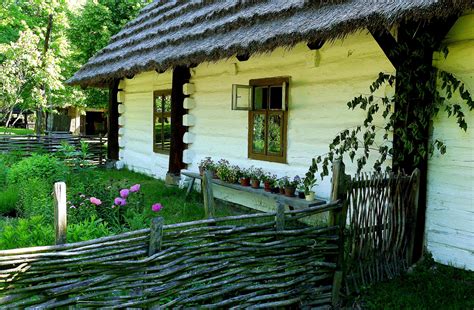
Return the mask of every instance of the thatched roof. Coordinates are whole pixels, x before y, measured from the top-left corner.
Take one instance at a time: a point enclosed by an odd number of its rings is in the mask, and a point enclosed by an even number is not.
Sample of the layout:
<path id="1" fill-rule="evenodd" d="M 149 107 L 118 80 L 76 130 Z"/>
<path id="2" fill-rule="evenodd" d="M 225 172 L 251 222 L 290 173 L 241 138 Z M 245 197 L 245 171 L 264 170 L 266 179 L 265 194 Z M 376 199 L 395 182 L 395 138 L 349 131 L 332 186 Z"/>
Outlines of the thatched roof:
<path id="1" fill-rule="evenodd" d="M 445 16 L 473 6 L 472 0 L 331 0 L 310 1 L 292 0 L 248 1 L 226 0 L 203 1 L 195 0 L 164 0 L 154 2 L 143 8 L 138 17 L 126 25 L 119 33 L 112 37 L 110 43 L 86 63 L 67 83 L 74 85 L 91 86 L 103 86 L 113 79 L 135 75 L 140 72 L 152 70 L 163 71 L 173 66 L 197 64 L 206 61 L 215 61 L 238 54 L 250 54 L 268 52 L 280 46 L 292 46 L 300 42 L 309 42 L 321 39 L 334 39 L 368 26 L 391 26 L 402 19 L 429 19 L 435 16 Z"/>

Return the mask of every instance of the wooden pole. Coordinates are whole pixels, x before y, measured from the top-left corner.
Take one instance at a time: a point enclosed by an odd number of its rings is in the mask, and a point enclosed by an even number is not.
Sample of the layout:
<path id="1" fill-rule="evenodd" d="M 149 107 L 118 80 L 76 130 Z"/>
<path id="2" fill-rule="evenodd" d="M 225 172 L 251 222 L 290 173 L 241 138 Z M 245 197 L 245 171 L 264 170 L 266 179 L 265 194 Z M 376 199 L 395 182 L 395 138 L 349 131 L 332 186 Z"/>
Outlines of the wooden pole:
<path id="1" fill-rule="evenodd" d="M 183 152 L 185 148 L 185 145 L 183 141 L 183 136 L 187 129 L 183 125 L 183 115 L 187 114 L 183 105 L 185 97 L 186 97 L 183 92 L 183 85 L 189 82 L 190 76 L 190 71 L 188 67 L 182 66 L 178 66 L 173 69 L 171 99 L 171 137 L 168 173 L 175 176 L 180 175 L 180 171 L 185 168 L 183 161 Z"/>
<path id="2" fill-rule="evenodd" d="M 164 219 L 161 217 L 157 217 L 152 219 L 151 227 L 150 232 L 150 238 L 148 255 L 150 256 L 160 251 L 161 250 Z"/>
<path id="3" fill-rule="evenodd" d="M 65 244 L 67 241 L 67 217 L 66 194 L 66 184 L 63 182 L 58 182 L 54 184 L 54 189 L 55 225 L 55 241 L 57 245 L 61 244 Z"/>
<path id="4" fill-rule="evenodd" d="M 277 231 L 281 231 L 285 229 L 285 213 L 284 215 L 285 210 L 285 206 L 283 203 L 279 202 L 278 201 L 277 210 L 277 214 L 275 218 L 276 225 L 276 229 Z"/>
<path id="5" fill-rule="evenodd" d="M 417 229 L 416 227 L 418 220 L 417 218 L 418 214 L 419 197 L 420 191 L 421 174 L 420 169 L 416 168 L 412 174 L 411 179 L 412 192 L 411 195 L 411 201 L 412 205 L 409 208 L 409 219 L 408 217 L 410 233 L 408 235 L 409 241 L 408 239 L 407 254 L 407 260 L 408 266 L 411 266 L 416 259 L 421 258 L 415 256 L 415 237 Z"/>
<path id="6" fill-rule="evenodd" d="M 118 93 L 119 80 L 115 79 L 109 86 L 109 92 L 108 115 L 108 147 L 107 151 L 108 159 L 114 161 L 119 160 L 119 151 L 118 135 L 119 125 L 118 120 L 119 116 L 118 107 L 117 91 Z"/>
<path id="7" fill-rule="evenodd" d="M 338 307 L 340 303 L 340 293 L 344 277 L 344 230 L 346 222 L 347 208 L 348 203 L 347 198 L 347 194 L 348 178 L 345 173 L 345 166 L 341 159 L 337 159 L 333 163 L 332 187 L 331 196 L 331 201 L 341 200 L 342 206 L 342 210 L 330 211 L 329 224 L 331 226 L 338 225 L 339 227 L 338 254 L 336 258 L 336 269 L 333 280 L 332 295 L 332 303 L 333 307 Z"/>
<path id="8" fill-rule="evenodd" d="M 206 218 L 214 218 L 215 214 L 214 198 L 213 194 L 212 183 L 212 172 L 208 170 L 206 170 L 203 175 L 202 184 L 203 187 L 202 190 L 203 195 L 204 203 L 205 214 Z"/>

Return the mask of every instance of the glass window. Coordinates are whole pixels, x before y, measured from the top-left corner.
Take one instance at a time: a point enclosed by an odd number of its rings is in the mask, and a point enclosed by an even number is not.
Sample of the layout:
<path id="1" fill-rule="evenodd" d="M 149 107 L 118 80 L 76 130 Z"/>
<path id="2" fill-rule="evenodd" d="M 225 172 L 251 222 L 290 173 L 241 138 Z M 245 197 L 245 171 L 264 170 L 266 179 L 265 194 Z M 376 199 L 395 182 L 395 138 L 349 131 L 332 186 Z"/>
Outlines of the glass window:
<path id="1" fill-rule="evenodd" d="M 261 160 L 280 162 L 286 162 L 286 132 L 287 112 L 284 108 L 288 106 L 286 96 L 285 96 L 288 83 L 288 78 L 271 78 L 269 79 L 251 80 L 251 86 L 254 82 L 253 95 L 253 110 L 249 112 L 249 158 Z M 285 92 L 282 88 L 285 87 Z"/>
<path id="2" fill-rule="evenodd" d="M 154 96 L 154 151 L 161 153 L 169 154 L 171 138 L 171 91 L 155 91 Z"/>

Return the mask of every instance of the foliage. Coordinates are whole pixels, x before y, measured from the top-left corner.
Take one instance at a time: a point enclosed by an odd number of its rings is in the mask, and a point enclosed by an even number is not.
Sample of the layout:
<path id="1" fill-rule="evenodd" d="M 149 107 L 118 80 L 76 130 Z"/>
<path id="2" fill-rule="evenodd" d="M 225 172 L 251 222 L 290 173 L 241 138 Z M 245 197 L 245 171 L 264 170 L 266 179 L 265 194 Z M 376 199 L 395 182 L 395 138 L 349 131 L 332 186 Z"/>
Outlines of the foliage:
<path id="1" fill-rule="evenodd" d="M 424 262 L 415 267 L 413 271 L 395 279 L 368 287 L 361 292 L 361 296 L 356 299 L 357 308 L 370 309 L 474 309 L 474 299 L 472 298 L 474 291 L 474 272 L 455 268 L 434 263 L 431 259 L 427 258 Z"/>
<path id="2" fill-rule="evenodd" d="M 260 181 L 262 178 L 264 174 L 264 172 L 261 168 L 257 168 L 253 166 L 251 166 L 249 170 L 249 175 L 250 179 L 256 181 Z"/>
<path id="3" fill-rule="evenodd" d="M 225 182 L 232 183 L 237 183 L 239 179 L 240 174 L 240 170 L 238 166 L 235 165 L 231 166 L 229 162 L 229 161 L 222 159 L 217 163 L 216 170 L 216 174 L 218 178 Z"/>
<path id="4" fill-rule="evenodd" d="M 76 148 L 76 146 L 70 144 L 66 141 L 62 141 L 59 149 L 55 156 L 60 158 L 67 165 L 72 165 L 76 169 L 91 169 L 95 167 L 89 160 L 91 156 L 89 148 L 89 144 L 81 139 L 79 147 Z"/>
<path id="5" fill-rule="evenodd" d="M 41 155 L 35 154 L 30 157 L 24 159 L 17 163 L 13 164 L 8 172 L 7 179 L 9 184 L 14 184 L 24 182 L 29 182 L 34 179 L 41 179 L 51 187 L 54 182 L 63 181 L 69 171 L 67 167 L 60 162 L 57 158 L 50 155 Z"/>
<path id="6" fill-rule="evenodd" d="M 0 127 L 0 135 L 8 134 L 8 135 L 12 134 L 17 135 L 25 135 L 34 134 L 34 130 L 25 128 Z"/>
<path id="7" fill-rule="evenodd" d="M 471 111 L 474 107 L 474 102 L 464 83 L 457 79 L 453 74 L 431 68 L 431 77 L 426 77 L 426 67 L 417 64 L 422 62 L 419 55 L 413 55 L 413 65 L 410 73 L 399 70 L 396 77 L 390 74 L 380 73 L 378 77 L 370 87 L 370 95 L 361 95 L 348 102 L 349 109 L 354 110 L 358 108 L 366 112 L 366 116 L 362 124 L 350 129 L 343 130 L 331 141 L 328 154 L 318 156 L 313 160 L 308 173 L 313 173 L 320 170 L 321 179 L 329 174 L 329 165 L 335 159 L 347 155 L 351 161 L 356 161 L 359 173 L 367 163 L 372 150 L 378 154 L 373 166 L 375 171 L 381 171 L 383 166 L 390 171 L 389 158 L 394 166 L 408 168 L 401 163 L 409 162 L 412 169 L 437 150 L 443 155 L 446 151 L 446 146 L 443 141 L 435 140 L 426 145 L 426 132 L 432 125 L 432 120 L 441 112 L 445 112 L 448 117 L 454 116 L 460 128 L 466 132 L 467 124 L 465 120 L 465 107 Z M 386 86 L 394 87 L 397 79 L 404 82 L 404 87 L 400 87 L 393 97 L 385 96 L 376 96 L 377 91 Z M 412 92 L 417 92 L 417 98 L 434 98 L 431 105 L 422 104 L 413 98 Z M 376 125 L 376 120 L 383 120 L 384 124 L 382 127 Z M 392 141 L 392 136 L 398 137 L 399 141 L 395 146 L 396 141 Z M 418 40 L 432 42 L 424 37 Z M 403 44 L 401 48 L 406 48 Z"/>
<path id="8" fill-rule="evenodd" d="M 19 195 L 18 190 L 12 187 L 9 187 L 0 192 L 0 216 L 8 216 L 15 215 L 16 211 L 16 206 Z M 0 169 L 1 171 L 1 166 Z"/>
<path id="9" fill-rule="evenodd" d="M 29 218 L 21 218 L 16 221 L 12 221 L 0 227 L 0 235 L 3 235 L 0 239 L 0 249 L 8 249 L 33 246 L 51 245 L 54 244 L 54 229 L 52 224 L 45 224 L 44 218 L 41 216 L 33 216 Z"/>
<path id="10" fill-rule="evenodd" d="M 302 185 L 305 195 L 309 195 L 312 190 L 312 188 L 317 184 L 316 175 L 315 177 L 316 169 L 315 160 L 313 157 L 312 161 L 312 165 L 309 168 L 305 175 L 305 176 L 302 181 Z"/>
<path id="11" fill-rule="evenodd" d="M 279 183 L 280 187 L 291 187 L 296 188 L 301 182 L 301 178 L 297 175 L 292 179 L 286 176 L 281 178 L 280 177 Z"/>
<path id="12" fill-rule="evenodd" d="M 108 224 L 101 219 L 96 218 L 95 216 L 91 216 L 91 217 L 80 222 L 73 224 L 68 225 L 67 230 L 67 241 L 68 243 L 84 241 L 102 237 L 106 236 L 111 234 L 111 230 L 109 229 Z"/>
<path id="13" fill-rule="evenodd" d="M 45 182 L 42 178 L 33 178 L 29 180 L 24 180 L 14 185 L 18 187 L 19 197 L 17 204 L 17 213 L 23 217 L 27 218 L 35 216 L 40 216 L 49 223 L 53 223 L 54 219 L 54 209 L 52 192 L 53 184 Z"/>

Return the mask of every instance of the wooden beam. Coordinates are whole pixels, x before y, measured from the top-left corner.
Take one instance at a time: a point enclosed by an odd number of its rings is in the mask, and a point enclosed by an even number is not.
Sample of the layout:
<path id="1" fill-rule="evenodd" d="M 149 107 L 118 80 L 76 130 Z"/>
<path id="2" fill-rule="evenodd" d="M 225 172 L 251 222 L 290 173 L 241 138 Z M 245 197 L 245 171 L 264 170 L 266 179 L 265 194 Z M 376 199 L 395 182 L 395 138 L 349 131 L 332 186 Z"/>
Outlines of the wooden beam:
<path id="1" fill-rule="evenodd" d="M 186 113 L 183 104 L 186 97 L 183 92 L 183 85 L 189 82 L 190 76 L 190 71 L 188 67 L 182 66 L 178 66 L 173 69 L 172 81 L 171 104 L 171 137 L 170 150 L 168 174 L 179 175 L 181 170 L 185 168 L 185 164 L 183 162 L 183 153 L 185 146 L 183 139 L 184 134 L 187 130 L 185 126 L 183 126 L 183 117 Z"/>
<path id="2" fill-rule="evenodd" d="M 119 147 L 118 138 L 119 124 L 118 120 L 119 116 L 117 94 L 118 90 L 119 80 L 115 79 L 110 83 L 109 88 L 108 119 L 107 117 L 108 125 L 108 143 L 107 154 L 109 160 L 119 160 Z"/>
<path id="3" fill-rule="evenodd" d="M 385 28 L 380 28 L 368 27 L 371 34 L 394 67 L 396 69 L 398 69 L 400 65 L 400 55 L 396 55 L 394 52 L 396 51 L 398 43 L 389 31 Z"/>

